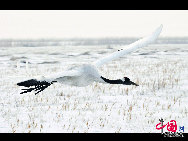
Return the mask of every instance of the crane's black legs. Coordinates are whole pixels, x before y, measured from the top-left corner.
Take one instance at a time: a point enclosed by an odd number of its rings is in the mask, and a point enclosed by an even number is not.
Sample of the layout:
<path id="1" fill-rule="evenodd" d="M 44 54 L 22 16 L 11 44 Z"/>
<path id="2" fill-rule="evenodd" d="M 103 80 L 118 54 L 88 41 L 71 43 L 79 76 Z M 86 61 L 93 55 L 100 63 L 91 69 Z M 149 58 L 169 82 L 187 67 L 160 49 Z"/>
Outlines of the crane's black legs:
<path id="1" fill-rule="evenodd" d="M 24 81 L 16 84 L 19 86 L 29 87 L 25 89 L 21 89 L 24 90 L 24 91 L 19 94 L 22 94 L 33 91 L 33 90 L 36 91 L 35 95 L 42 91 L 46 88 L 52 84 L 54 84 L 52 83 L 57 81 L 53 81 L 50 83 L 46 81 L 38 81 L 36 79 L 32 79 L 25 81 Z M 33 87 L 34 85 L 34 88 L 29 88 L 32 87 Z"/>

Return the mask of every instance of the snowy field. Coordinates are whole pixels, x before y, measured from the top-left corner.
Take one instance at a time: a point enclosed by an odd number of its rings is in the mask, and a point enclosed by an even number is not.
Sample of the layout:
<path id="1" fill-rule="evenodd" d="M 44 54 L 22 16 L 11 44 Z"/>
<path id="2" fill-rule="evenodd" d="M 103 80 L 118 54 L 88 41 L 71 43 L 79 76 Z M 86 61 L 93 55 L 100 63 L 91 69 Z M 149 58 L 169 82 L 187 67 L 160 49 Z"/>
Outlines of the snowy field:
<path id="1" fill-rule="evenodd" d="M 139 84 L 139 87 L 122 85 L 115 85 L 94 83 L 86 87 L 78 87 L 62 85 L 57 83 L 52 85 L 36 96 L 33 92 L 21 95 L 21 88 L 16 85 L 18 82 L 29 79 L 37 75 L 45 75 L 63 71 L 73 66 L 91 62 L 103 56 L 111 53 L 122 47 L 114 46 L 76 46 L 42 47 L 0 47 L 0 132 L 22 132 L 26 133 L 41 132 L 56 132 L 81 133 L 90 132 L 141 133 L 159 133 L 162 131 L 156 130 L 156 124 L 158 124 L 160 118 L 163 118 L 164 124 L 172 120 L 176 120 L 178 128 L 184 125 L 184 131 L 188 134 L 188 55 L 188 44 L 152 44 L 137 51 L 101 67 L 99 71 L 104 77 L 111 79 L 117 79 L 125 76 L 129 77 L 132 81 Z"/>

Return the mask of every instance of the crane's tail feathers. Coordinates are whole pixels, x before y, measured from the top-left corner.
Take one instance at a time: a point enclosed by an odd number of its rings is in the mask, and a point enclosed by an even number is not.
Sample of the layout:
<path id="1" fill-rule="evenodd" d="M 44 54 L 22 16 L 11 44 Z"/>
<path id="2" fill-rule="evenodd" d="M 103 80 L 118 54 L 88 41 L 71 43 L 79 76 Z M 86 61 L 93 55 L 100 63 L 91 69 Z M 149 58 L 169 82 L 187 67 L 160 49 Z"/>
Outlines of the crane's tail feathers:
<path id="1" fill-rule="evenodd" d="M 19 86 L 29 87 L 25 89 L 23 89 L 21 90 L 25 90 L 19 94 L 21 94 L 33 91 L 33 90 L 36 91 L 35 95 L 42 91 L 46 88 L 52 84 L 54 84 L 52 83 L 57 81 L 52 81 L 51 83 L 46 81 L 39 81 L 35 79 L 31 79 L 26 81 L 24 81 L 16 84 Z M 31 87 L 33 88 L 30 88 Z"/>
<path id="2" fill-rule="evenodd" d="M 35 80 L 37 79 L 29 79 L 31 80 L 27 80 L 22 82 L 17 83 L 18 87 L 19 86 L 29 87 L 37 85 L 42 82 Z"/>

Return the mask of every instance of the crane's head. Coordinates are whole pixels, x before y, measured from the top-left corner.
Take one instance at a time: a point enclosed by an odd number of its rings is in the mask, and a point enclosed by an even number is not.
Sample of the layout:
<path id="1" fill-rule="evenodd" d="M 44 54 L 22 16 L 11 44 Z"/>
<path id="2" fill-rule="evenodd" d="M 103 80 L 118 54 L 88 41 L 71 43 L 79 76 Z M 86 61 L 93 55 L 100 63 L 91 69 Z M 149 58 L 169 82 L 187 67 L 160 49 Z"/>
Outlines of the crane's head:
<path id="1" fill-rule="evenodd" d="M 131 81 L 130 80 L 128 77 L 123 77 L 123 81 L 122 79 L 124 85 L 132 85 L 139 86 L 139 85 Z"/>

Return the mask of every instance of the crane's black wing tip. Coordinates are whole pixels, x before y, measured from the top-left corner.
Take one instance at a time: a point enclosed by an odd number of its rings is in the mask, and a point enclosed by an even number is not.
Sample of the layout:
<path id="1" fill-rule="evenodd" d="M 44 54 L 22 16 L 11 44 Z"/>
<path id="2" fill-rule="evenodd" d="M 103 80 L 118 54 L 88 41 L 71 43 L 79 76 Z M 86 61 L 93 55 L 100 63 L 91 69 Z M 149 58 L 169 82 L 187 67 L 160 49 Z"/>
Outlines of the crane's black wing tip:
<path id="1" fill-rule="evenodd" d="M 22 86 L 27 87 L 34 86 L 38 84 L 40 84 L 38 83 L 40 82 L 35 79 L 29 79 L 31 80 L 27 80 L 22 82 L 17 83 L 18 86 Z"/>
<path id="2" fill-rule="evenodd" d="M 29 80 L 17 83 L 18 87 L 19 86 L 29 87 L 27 89 L 23 89 L 21 90 L 25 90 L 19 94 L 22 94 L 33 91 L 33 90 L 36 91 L 35 95 L 42 91 L 52 84 L 54 84 L 52 82 L 50 83 L 46 81 L 38 81 L 35 79 L 31 79 Z M 34 88 L 31 87 L 34 86 Z"/>

